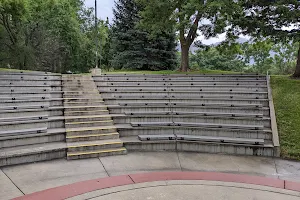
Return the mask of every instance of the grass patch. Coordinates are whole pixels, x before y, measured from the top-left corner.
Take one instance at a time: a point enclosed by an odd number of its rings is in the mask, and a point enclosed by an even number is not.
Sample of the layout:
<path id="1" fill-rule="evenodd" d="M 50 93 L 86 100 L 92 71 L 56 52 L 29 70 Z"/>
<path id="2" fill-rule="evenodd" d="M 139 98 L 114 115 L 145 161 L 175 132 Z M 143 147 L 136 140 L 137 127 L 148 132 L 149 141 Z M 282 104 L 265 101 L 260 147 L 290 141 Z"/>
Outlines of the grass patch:
<path id="1" fill-rule="evenodd" d="M 132 74 L 240 74 L 240 72 L 225 71 L 217 70 L 192 70 L 188 72 L 182 72 L 175 70 L 168 70 L 154 71 L 150 71 L 132 70 L 115 70 L 113 71 L 103 71 L 103 73 L 110 74 L 125 74 L 123 73 Z"/>
<path id="2" fill-rule="evenodd" d="M 291 79 L 287 76 L 271 76 L 271 84 L 273 93 L 273 97 L 278 127 L 280 140 L 281 150 L 281 157 L 291 159 L 300 159 L 300 80 Z"/>

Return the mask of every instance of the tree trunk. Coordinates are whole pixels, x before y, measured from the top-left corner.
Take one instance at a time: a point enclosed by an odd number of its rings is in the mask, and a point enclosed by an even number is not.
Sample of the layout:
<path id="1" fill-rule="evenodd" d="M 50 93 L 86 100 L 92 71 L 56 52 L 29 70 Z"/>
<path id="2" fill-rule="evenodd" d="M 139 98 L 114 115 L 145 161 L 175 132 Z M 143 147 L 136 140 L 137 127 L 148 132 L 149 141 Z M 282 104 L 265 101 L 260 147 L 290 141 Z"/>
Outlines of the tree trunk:
<path id="1" fill-rule="evenodd" d="M 181 44 L 181 66 L 180 71 L 185 72 L 187 72 L 189 68 L 189 50 L 190 46 Z"/>
<path id="2" fill-rule="evenodd" d="M 299 46 L 297 60 L 296 69 L 293 75 L 293 77 L 298 78 L 300 78 L 300 43 Z"/>

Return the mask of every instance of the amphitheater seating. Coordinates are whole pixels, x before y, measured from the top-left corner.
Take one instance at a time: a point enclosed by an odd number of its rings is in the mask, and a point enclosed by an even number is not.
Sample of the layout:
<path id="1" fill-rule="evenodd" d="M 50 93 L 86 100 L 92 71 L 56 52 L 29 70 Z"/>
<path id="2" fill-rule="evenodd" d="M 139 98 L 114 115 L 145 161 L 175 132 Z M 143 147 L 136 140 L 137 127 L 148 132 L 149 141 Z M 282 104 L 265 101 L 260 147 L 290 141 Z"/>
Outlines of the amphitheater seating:
<path id="1" fill-rule="evenodd" d="M 0 72 L 0 161 L 0 166 L 45 160 L 65 157 L 64 128 L 64 122 L 61 86 L 61 76 L 57 74 L 38 72 Z"/>
<path id="2" fill-rule="evenodd" d="M 101 76 L 93 76 L 98 88 L 108 108 L 126 148 L 130 150 L 171 150 L 237 154 L 248 155 L 279 156 L 279 146 L 275 117 L 272 111 L 273 107 L 268 77 L 254 74 L 250 75 L 239 74 L 227 75 L 189 75 L 185 74 L 179 75 L 146 75 L 124 74 L 105 74 Z"/>

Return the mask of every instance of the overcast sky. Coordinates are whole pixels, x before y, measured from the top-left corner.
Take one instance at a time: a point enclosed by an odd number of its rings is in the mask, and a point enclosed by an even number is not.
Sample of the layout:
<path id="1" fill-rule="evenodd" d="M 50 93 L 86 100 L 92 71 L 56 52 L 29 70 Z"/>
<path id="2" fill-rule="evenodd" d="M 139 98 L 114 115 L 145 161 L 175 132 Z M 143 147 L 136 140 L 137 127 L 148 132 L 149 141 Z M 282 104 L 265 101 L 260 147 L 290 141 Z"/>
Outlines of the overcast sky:
<path id="1" fill-rule="evenodd" d="M 98 18 L 100 18 L 104 20 L 108 17 L 110 21 L 111 22 L 112 22 L 113 14 L 112 9 L 114 5 L 114 0 L 97 0 L 98 16 Z M 85 3 L 87 7 L 94 7 L 95 3 L 95 0 L 85 0 Z"/>

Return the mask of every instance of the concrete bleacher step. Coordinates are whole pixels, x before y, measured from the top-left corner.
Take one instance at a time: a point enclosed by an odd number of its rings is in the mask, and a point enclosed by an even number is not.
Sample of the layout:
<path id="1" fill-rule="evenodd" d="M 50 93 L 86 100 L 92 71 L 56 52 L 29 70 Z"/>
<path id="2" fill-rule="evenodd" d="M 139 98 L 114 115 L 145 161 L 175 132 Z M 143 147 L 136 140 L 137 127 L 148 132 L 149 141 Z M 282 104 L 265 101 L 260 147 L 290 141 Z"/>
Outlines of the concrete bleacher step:
<path id="1" fill-rule="evenodd" d="M 0 137 L 5 137 L 9 136 L 31 134 L 42 133 L 47 131 L 47 126 L 43 126 L 45 127 L 32 128 L 24 129 L 8 130 L 3 128 L 0 132 Z"/>
<path id="2" fill-rule="evenodd" d="M 233 154 L 238 155 L 271 156 L 275 156 L 272 143 L 269 141 L 265 141 L 265 144 L 261 145 L 242 144 L 232 143 L 215 142 L 197 141 L 189 141 L 171 140 L 145 141 L 141 141 L 135 136 L 131 137 L 122 137 L 120 138 L 123 142 L 126 149 L 130 151 L 180 151 L 193 152 L 214 153 Z"/>
<path id="3" fill-rule="evenodd" d="M 116 126 L 121 137 L 127 137 L 141 135 L 153 135 L 176 134 L 180 134 L 200 136 L 222 137 L 241 138 L 259 139 L 272 140 L 272 133 L 271 129 L 255 130 L 236 129 L 224 128 L 201 127 L 201 128 L 197 127 L 183 126 L 158 126 L 148 127 L 150 126 L 142 127 L 134 127 L 128 124 L 117 124 Z"/>
<path id="4" fill-rule="evenodd" d="M 167 122 L 165 123 L 173 122 L 177 123 L 179 127 L 181 125 L 180 124 L 184 125 L 189 122 L 193 124 L 213 124 L 217 125 L 222 126 L 222 124 L 235 125 L 239 125 L 239 124 L 243 126 L 246 125 L 253 126 L 257 125 L 257 127 L 263 126 L 269 128 L 271 127 L 270 118 L 255 118 L 235 117 L 213 116 L 205 116 L 191 115 L 187 116 L 173 115 L 165 115 L 155 116 L 151 115 L 142 117 L 138 116 L 129 115 L 125 115 L 121 116 L 121 115 L 116 116 L 112 115 L 113 119 L 116 124 L 124 124 L 128 123 L 135 124 L 139 124 L 140 126 L 144 125 L 144 122 L 147 122 L 155 124 L 156 123 L 162 123 Z"/>
<path id="5" fill-rule="evenodd" d="M 105 99 L 105 104 L 109 105 L 118 104 L 123 104 L 135 103 L 148 104 L 152 103 L 165 104 L 172 103 L 177 104 L 181 103 L 192 104 L 196 104 L 200 105 L 204 104 L 205 105 L 213 103 L 214 104 L 228 104 L 232 105 L 241 104 L 253 104 L 257 105 L 259 104 L 264 107 L 268 107 L 268 100 L 266 99 L 227 99 L 207 98 L 192 98 L 190 99 L 186 97 L 184 98 L 167 98 L 163 99 L 147 98 L 141 98 L 137 99 L 135 98 L 117 98 Z"/>
<path id="6" fill-rule="evenodd" d="M 180 135 L 172 134 L 174 135 L 169 134 L 171 135 L 138 135 L 138 139 L 142 141 L 151 141 L 168 140 L 187 141 L 194 141 L 213 142 L 227 143 L 238 144 L 243 144 L 260 145 L 264 145 L 264 139 L 258 139 L 240 138 L 220 137 L 203 136 L 187 135 Z"/>
<path id="7" fill-rule="evenodd" d="M 197 123 L 179 122 L 175 122 L 169 121 L 171 122 L 131 122 L 130 124 L 134 127 L 142 127 L 161 126 L 186 127 L 199 127 L 214 128 L 222 128 L 233 129 L 252 130 L 263 130 L 264 126 L 262 125 L 249 125 L 231 124 L 227 124 L 209 123 Z"/>
<path id="8" fill-rule="evenodd" d="M 178 106 L 174 107 L 158 106 L 115 106 L 110 107 L 108 104 L 108 108 L 111 114 L 122 114 L 129 113 L 134 112 L 132 113 L 162 112 L 209 112 L 230 113 L 234 113 L 243 114 L 245 113 L 254 115 L 257 114 L 265 116 L 269 116 L 268 108 L 261 108 L 251 107 L 247 108 L 231 107 L 221 107 L 221 108 L 210 106 L 212 107 L 206 106 L 207 107 L 199 106 Z"/>
<path id="9" fill-rule="evenodd" d="M 0 166 L 4 166 L 11 165 L 26 163 L 48 160 L 63 158 L 66 156 L 66 144 L 63 142 L 55 142 L 51 143 L 41 144 L 36 144 L 23 146 L 6 148 L 2 148 L 0 154 Z"/>
<path id="10" fill-rule="evenodd" d="M 41 144 L 55 142 L 63 142 L 65 139 L 65 129 L 63 128 L 59 128 L 57 129 L 46 129 L 39 132 L 39 130 L 32 130 L 30 133 L 29 130 L 19 130 L 14 135 L 11 131 L 9 135 L 2 135 L 0 138 L 0 148 L 14 147 L 21 146 L 37 144 Z"/>

